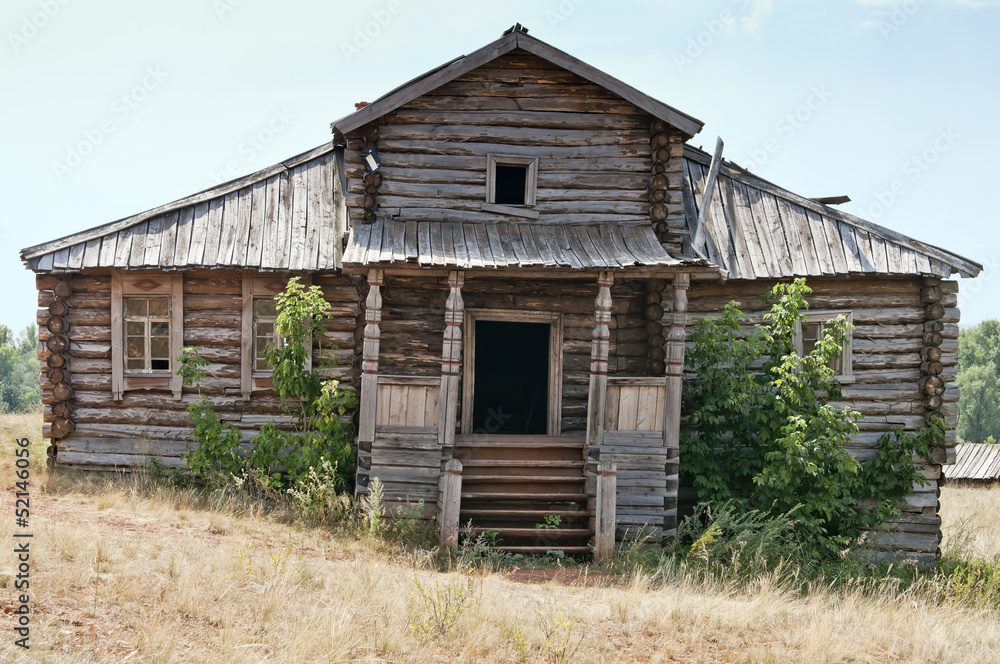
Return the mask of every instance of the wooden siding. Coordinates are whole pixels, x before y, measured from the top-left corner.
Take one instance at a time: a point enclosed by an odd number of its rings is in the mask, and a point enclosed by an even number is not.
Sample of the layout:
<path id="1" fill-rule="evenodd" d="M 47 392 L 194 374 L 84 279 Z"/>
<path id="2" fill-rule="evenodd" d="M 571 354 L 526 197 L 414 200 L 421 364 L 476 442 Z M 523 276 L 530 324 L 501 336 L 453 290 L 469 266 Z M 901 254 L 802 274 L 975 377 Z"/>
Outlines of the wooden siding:
<path id="1" fill-rule="evenodd" d="M 725 165 L 720 170 L 706 223 L 707 256 L 711 262 L 724 268 L 731 279 L 764 279 L 798 276 L 822 276 L 858 274 L 906 275 L 977 276 L 982 266 L 950 252 L 906 237 L 893 231 L 796 195 L 757 178 L 744 171 Z M 692 236 L 703 197 L 710 161 L 709 154 L 687 147 L 684 164 L 688 226 Z"/>
<path id="2" fill-rule="evenodd" d="M 487 154 L 539 157 L 536 212 L 540 223 L 630 222 L 649 225 L 649 205 L 647 187 L 652 167 L 650 140 L 651 116 L 619 96 L 545 60 L 521 51 L 514 51 L 412 100 L 379 120 L 377 128 L 349 133 L 344 165 L 348 179 L 347 203 L 353 226 L 362 221 L 366 197 L 373 195 L 380 213 L 404 221 L 511 221 L 512 216 L 481 210 L 486 198 Z M 363 183 L 360 150 L 370 143 L 376 144 L 382 163 L 380 184 L 375 192 Z"/>
<path id="3" fill-rule="evenodd" d="M 878 437 L 898 426 L 912 432 L 925 425 L 927 412 L 920 386 L 926 314 L 921 298 L 921 279 L 917 277 L 870 277 L 816 278 L 807 282 L 814 292 L 807 298 L 812 309 L 853 311 L 853 371 L 855 382 L 843 385 L 841 404 L 860 411 L 859 432 L 847 449 L 860 461 L 873 458 Z M 881 545 L 900 550 L 919 559 L 932 560 L 940 540 L 939 493 L 940 464 L 921 459 L 918 468 L 927 483 L 916 487 L 899 505 L 904 515 L 888 524 L 890 533 L 880 539 Z M 737 301 L 751 323 L 761 323 L 767 309 L 761 297 L 773 285 L 762 281 L 747 282 L 731 281 L 725 284 L 694 282 L 689 292 L 689 334 L 699 318 L 717 315 L 729 300 Z M 947 383 L 953 383 L 956 377 L 958 328 L 957 283 L 942 282 L 944 314 L 940 363 L 945 367 L 940 377 Z M 953 447 L 957 414 L 957 392 L 947 389 L 941 411 L 951 429 L 947 435 L 949 447 Z M 682 491 L 682 499 L 691 500 L 691 490 Z"/>
<path id="4" fill-rule="evenodd" d="M 664 378 L 632 379 L 617 380 L 609 379 L 606 404 L 605 431 L 629 431 L 662 432 L 664 424 L 666 382 Z"/>
<path id="5" fill-rule="evenodd" d="M 332 270 L 340 266 L 341 242 L 346 232 L 346 222 L 341 211 L 342 198 L 332 146 L 319 155 L 288 168 L 263 170 L 257 179 L 245 178 L 237 189 L 226 184 L 178 202 L 151 216 L 145 214 L 21 252 L 30 270 L 58 272 L 97 268 L 131 269 L 250 268 L 261 270 L 307 271 Z"/>
<path id="6" fill-rule="evenodd" d="M 516 223 L 498 222 L 465 223 L 375 221 L 352 229 L 344 259 L 345 265 L 372 266 L 409 262 L 425 266 L 443 266 L 463 268 L 544 267 L 564 267 L 582 269 L 626 268 L 636 266 L 677 266 L 681 264 L 663 249 L 650 225 L 623 226 L 611 224 L 597 224 L 585 226 L 540 225 L 536 222 Z"/>
<path id="7" fill-rule="evenodd" d="M 376 426 L 387 426 L 429 428 L 437 429 L 439 409 L 440 378 L 401 377 L 380 375 L 378 379 L 378 388 L 376 418 Z"/>
<path id="8" fill-rule="evenodd" d="M 181 399 L 174 399 L 169 387 L 127 390 L 117 402 L 112 396 L 111 323 L 111 274 L 102 273 L 68 276 L 73 294 L 69 295 L 70 347 L 68 353 L 74 394 L 70 402 L 77 428 L 72 434 L 57 441 L 59 464 L 87 467 L 133 467 L 157 456 L 169 466 L 180 467 L 191 428 L 185 408 L 199 397 L 195 388 L 184 388 Z M 187 272 L 183 276 L 184 306 L 184 345 L 200 346 L 209 364 L 201 392 L 210 397 L 221 419 L 243 429 L 247 439 L 267 421 L 287 421 L 285 405 L 270 391 L 256 392 L 248 402 L 241 397 L 241 360 L 240 353 L 242 289 L 240 272 Z M 333 305 L 334 317 L 322 339 L 316 339 L 312 359 L 317 366 L 336 360 L 338 366 L 324 369 L 324 375 L 351 384 L 355 321 L 358 312 L 357 289 L 351 278 L 337 275 L 313 278 Z M 66 276 L 39 275 L 39 349 L 43 375 L 42 384 L 46 423 L 52 421 L 53 387 L 47 380 L 47 306 L 55 299 L 51 287 Z"/>

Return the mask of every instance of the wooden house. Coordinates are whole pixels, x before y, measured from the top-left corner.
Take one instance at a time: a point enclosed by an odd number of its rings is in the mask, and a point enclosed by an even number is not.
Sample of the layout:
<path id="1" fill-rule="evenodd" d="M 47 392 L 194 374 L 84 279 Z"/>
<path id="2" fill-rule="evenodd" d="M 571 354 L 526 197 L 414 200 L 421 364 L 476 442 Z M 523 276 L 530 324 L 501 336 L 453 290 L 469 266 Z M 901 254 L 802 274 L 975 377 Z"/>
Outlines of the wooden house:
<path id="1" fill-rule="evenodd" d="M 844 401 L 865 415 L 852 451 L 863 458 L 891 426 L 920 427 L 930 413 L 942 413 L 952 426 L 956 417 L 957 285 L 951 275 L 976 276 L 981 265 L 774 186 L 729 162 L 723 162 L 688 145 L 703 123 L 532 37 L 518 26 L 489 45 L 416 78 L 333 124 L 333 141 L 259 172 L 137 215 L 23 250 L 22 259 L 37 275 L 46 431 L 55 463 L 88 468 L 128 467 L 153 455 L 177 466 L 189 430 L 185 406 L 195 397 L 174 374 L 180 345 L 201 346 L 211 363 L 203 388 L 224 418 L 250 434 L 282 412 L 259 352 L 273 330 L 273 297 L 294 274 L 320 286 L 336 312 L 325 336 L 316 340 L 315 361 L 337 356 L 332 375 L 359 388 L 357 492 L 378 476 L 392 501 L 422 500 L 428 515 L 442 515 L 442 522 L 500 530 L 508 547 L 585 551 L 595 532 L 665 536 L 677 520 L 680 405 L 686 329 L 734 298 L 759 321 L 762 295 L 777 281 L 805 275 L 814 291 L 800 343 L 808 345 L 834 313 L 846 313 L 855 326 L 841 365 Z M 905 500 L 904 515 L 881 543 L 918 557 L 934 557 L 940 537 L 937 480 L 952 452 L 942 449 L 920 466 L 928 482 Z M 553 514 L 560 517 L 558 530 L 534 528 Z"/>
<path id="2" fill-rule="evenodd" d="M 942 483 L 946 483 L 950 486 L 995 486 L 1000 484 L 1000 445 L 983 443 L 963 443 L 956 446 L 956 456 L 955 463 L 943 469 Z"/>

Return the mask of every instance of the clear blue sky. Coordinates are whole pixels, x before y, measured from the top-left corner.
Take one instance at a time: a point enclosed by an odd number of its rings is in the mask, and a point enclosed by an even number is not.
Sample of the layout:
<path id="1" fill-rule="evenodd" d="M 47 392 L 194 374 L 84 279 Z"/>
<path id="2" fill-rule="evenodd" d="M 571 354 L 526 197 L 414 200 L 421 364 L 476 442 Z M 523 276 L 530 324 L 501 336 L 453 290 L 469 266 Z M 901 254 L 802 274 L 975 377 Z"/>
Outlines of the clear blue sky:
<path id="1" fill-rule="evenodd" d="M 693 143 L 710 147 L 718 134 L 726 141 L 726 155 L 772 181 L 809 197 L 848 194 L 856 201 L 843 208 L 919 239 L 943 246 L 987 265 L 982 277 L 962 285 L 963 324 L 1000 316 L 1000 232 L 996 224 L 997 156 L 1000 152 L 1000 2 L 993 0 L 832 0 L 823 3 L 782 0 L 714 0 L 698 2 L 643 0 L 509 0 L 501 4 L 445 0 L 372 0 L 366 3 L 245 0 L 177 0 L 159 3 L 67 0 L 5 0 L 0 23 L 0 89 L 3 93 L 0 139 L 0 272 L 3 282 L 0 322 L 18 330 L 36 317 L 33 277 L 18 260 L 18 249 L 136 213 L 274 163 L 330 140 L 329 123 L 416 75 L 491 41 L 517 21 L 533 34 L 707 123 Z"/>

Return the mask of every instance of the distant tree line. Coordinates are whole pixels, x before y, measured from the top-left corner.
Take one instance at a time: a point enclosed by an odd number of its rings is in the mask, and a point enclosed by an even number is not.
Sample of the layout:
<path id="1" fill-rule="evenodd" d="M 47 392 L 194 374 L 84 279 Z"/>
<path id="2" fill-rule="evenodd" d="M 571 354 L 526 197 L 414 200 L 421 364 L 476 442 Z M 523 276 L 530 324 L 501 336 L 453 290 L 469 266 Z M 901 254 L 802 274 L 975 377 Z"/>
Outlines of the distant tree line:
<path id="1" fill-rule="evenodd" d="M 957 383 L 960 389 L 958 435 L 961 440 L 968 443 L 993 442 L 1000 439 L 1000 320 L 987 320 L 972 328 L 961 330 L 959 334 L 958 367 Z"/>
<path id="2" fill-rule="evenodd" d="M 16 337 L 6 325 L 0 325 L 0 413 L 20 413 L 36 411 L 41 408 L 42 402 L 40 383 L 40 365 L 37 355 L 37 345 L 38 339 L 36 326 L 31 323 Z"/>

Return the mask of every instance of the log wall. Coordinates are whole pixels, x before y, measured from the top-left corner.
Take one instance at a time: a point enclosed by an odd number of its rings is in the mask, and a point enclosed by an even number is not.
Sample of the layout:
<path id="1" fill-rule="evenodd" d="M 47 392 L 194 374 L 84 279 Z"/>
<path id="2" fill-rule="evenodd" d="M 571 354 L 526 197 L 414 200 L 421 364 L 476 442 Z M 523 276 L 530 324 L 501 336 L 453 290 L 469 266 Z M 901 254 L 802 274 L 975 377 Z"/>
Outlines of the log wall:
<path id="1" fill-rule="evenodd" d="M 941 282 L 940 312 L 926 303 L 926 285 L 920 277 L 813 278 L 807 283 L 814 291 L 808 299 L 811 309 L 853 310 L 853 383 L 843 384 L 843 404 L 863 413 L 858 425 L 860 431 L 848 450 L 861 461 L 871 458 L 878 438 L 896 426 L 912 432 L 925 425 L 929 405 L 938 405 L 949 426 L 948 446 L 953 448 L 957 411 L 957 390 L 952 386 L 956 376 L 958 327 L 957 283 Z M 902 516 L 889 524 L 889 531 L 877 535 L 881 547 L 926 562 L 934 560 L 940 542 L 939 487 L 942 463 L 948 460 L 943 449 L 930 460 L 920 460 L 918 468 L 926 481 L 901 502 Z M 761 298 L 774 284 L 761 281 L 730 281 L 724 284 L 695 282 L 689 292 L 689 335 L 700 318 L 716 315 L 728 301 L 736 300 L 752 322 L 761 322 L 767 309 Z M 930 341 L 939 341 L 940 359 L 941 401 L 929 401 L 923 390 L 929 376 L 926 360 Z M 694 494 L 689 487 L 682 487 L 682 500 L 690 506 Z M 926 337 L 932 329 L 937 336 Z M 929 321 L 928 314 L 937 316 Z"/>
<path id="2" fill-rule="evenodd" d="M 46 433 L 52 440 L 52 454 L 58 464 L 94 468 L 132 468 L 157 456 L 167 467 L 181 467 L 190 427 L 186 407 L 199 397 L 195 388 L 184 388 L 182 399 L 174 399 L 169 389 L 128 390 L 121 400 L 113 400 L 111 388 L 111 277 L 109 271 L 60 275 L 38 275 L 39 340 Z M 210 397 L 221 419 L 243 430 L 247 439 L 266 422 L 287 420 L 285 408 L 271 390 L 254 393 L 249 401 L 242 401 L 240 379 L 240 350 L 242 307 L 242 275 L 238 272 L 184 272 L 184 345 L 201 347 L 209 364 L 201 392 Z M 335 313 L 323 338 L 314 341 L 313 360 L 315 367 L 335 359 L 339 366 L 323 369 L 324 376 L 352 383 L 351 361 L 354 354 L 354 327 L 358 309 L 356 284 L 345 275 L 313 276 L 313 283 L 322 288 Z M 54 290 L 61 283 L 69 283 L 71 294 L 65 298 L 68 346 L 63 368 L 72 378 L 72 399 L 60 400 L 57 387 L 49 381 L 49 338 L 50 307 L 58 298 Z M 75 426 L 67 435 L 51 426 L 59 420 L 58 412 L 68 408 Z"/>
<path id="3" fill-rule="evenodd" d="M 679 255 L 684 231 L 683 201 L 683 135 L 611 92 L 534 55 L 516 50 L 460 77 L 349 134 L 344 164 L 348 181 L 346 200 L 352 226 L 384 215 L 402 221 L 512 221 L 519 217 L 480 209 L 486 198 L 486 155 L 539 157 L 536 198 L 537 222 L 566 224 L 608 221 L 654 225 L 669 251 Z M 377 174 L 364 175 L 360 151 L 375 147 L 383 165 Z"/>

